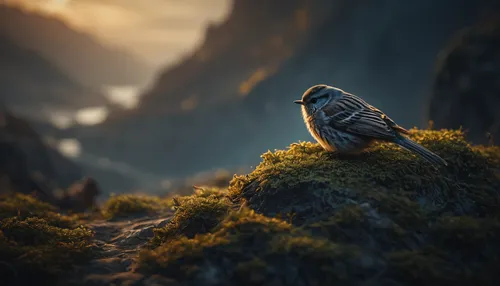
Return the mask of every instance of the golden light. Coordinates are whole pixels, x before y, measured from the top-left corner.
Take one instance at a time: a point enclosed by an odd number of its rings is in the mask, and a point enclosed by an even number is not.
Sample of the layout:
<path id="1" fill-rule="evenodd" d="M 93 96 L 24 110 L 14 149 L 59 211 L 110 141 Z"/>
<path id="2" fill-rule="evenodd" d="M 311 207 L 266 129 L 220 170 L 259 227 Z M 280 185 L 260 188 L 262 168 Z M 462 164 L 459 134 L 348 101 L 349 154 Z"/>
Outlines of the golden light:
<path id="1" fill-rule="evenodd" d="M 75 139 L 62 139 L 64 140 L 60 140 L 58 145 L 58 149 L 63 155 L 71 158 L 75 158 L 81 155 L 81 147 L 80 142 Z"/>
<path id="2" fill-rule="evenodd" d="M 105 96 L 111 103 L 118 105 L 126 109 L 131 109 L 137 106 L 139 102 L 140 96 L 142 92 L 140 88 L 133 86 L 105 86 L 102 88 Z"/>
<path id="3" fill-rule="evenodd" d="M 166 65 L 171 64 L 197 47 L 204 38 L 205 28 L 208 22 L 220 22 L 229 14 L 232 0 L 211 0 L 207 1 L 193 0 L 143 0 L 139 1 L 107 0 L 103 1 L 88 0 L 0 0 L 1 4 L 21 6 L 25 9 L 33 11 L 63 20 L 70 27 L 85 33 L 89 33 L 106 46 L 124 48 L 139 56 L 154 68 L 162 68 Z"/>
<path id="4" fill-rule="evenodd" d="M 45 4 L 40 7 L 48 12 L 57 12 L 65 9 L 70 1 L 71 0 L 52 0 Z"/>
<path id="5" fill-rule="evenodd" d="M 101 123 L 107 118 L 109 111 L 106 107 L 102 106 L 98 106 L 100 107 L 95 107 L 85 108 L 80 110 L 76 113 L 75 118 L 76 122 L 82 125 L 93 125 Z"/>

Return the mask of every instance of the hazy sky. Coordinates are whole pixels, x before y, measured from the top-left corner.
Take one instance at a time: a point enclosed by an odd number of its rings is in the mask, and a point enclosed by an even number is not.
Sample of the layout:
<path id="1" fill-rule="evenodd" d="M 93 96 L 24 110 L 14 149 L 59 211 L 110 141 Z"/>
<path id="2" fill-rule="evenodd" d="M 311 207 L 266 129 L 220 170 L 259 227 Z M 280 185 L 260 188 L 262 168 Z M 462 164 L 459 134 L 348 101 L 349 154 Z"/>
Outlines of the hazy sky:
<path id="1" fill-rule="evenodd" d="M 153 64 L 160 65 L 176 60 L 185 53 L 193 49 L 203 38 L 204 28 L 208 22 L 222 21 L 229 11 L 232 0 L 0 0 L 0 2 L 20 2 L 30 7 L 63 17 L 71 24 L 95 35 L 102 40 L 108 43 L 121 45 L 139 54 Z"/>

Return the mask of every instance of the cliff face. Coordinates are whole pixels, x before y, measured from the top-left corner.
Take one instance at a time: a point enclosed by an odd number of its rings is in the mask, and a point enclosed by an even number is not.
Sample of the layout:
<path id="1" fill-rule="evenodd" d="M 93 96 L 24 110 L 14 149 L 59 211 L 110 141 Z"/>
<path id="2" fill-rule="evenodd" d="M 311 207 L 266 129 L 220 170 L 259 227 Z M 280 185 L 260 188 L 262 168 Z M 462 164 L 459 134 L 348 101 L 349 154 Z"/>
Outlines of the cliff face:
<path id="1" fill-rule="evenodd" d="M 432 72 L 437 54 L 455 31 L 473 24 L 480 18 L 481 12 L 488 8 L 492 1 L 419 1 L 411 4 L 390 0 L 374 3 L 370 1 L 294 1 L 287 6 L 261 1 L 236 1 L 232 13 L 227 22 L 208 30 L 205 44 L 193 55 L 159 76 L 155 86 L 145 94 L 143 104 L 134 112 L 117 114 L 108 122 L 95 128 L 73 131 L 88 150 L 130 162 L 142 168 L 175 176 L 215 167 L 255 164 L 255 156 L 268 149 L 279 148 L 291 141 L 309 138 L 301 120 L 299 110 L 292 102 L 310 86 L 317 83 L 328 83 L 357 94 L 383 110 L 402 125 L 408 127 L 424 124 L 424 111 L 431 84 Z M 103 136 L 91 134 L 110 134 L 109 138 L 102 140 Z M 122 150 L 115 147 L 118 141 Z"/>
<path id="2" fill-rule="evenodd" d="M 303 42 L 309 31 L 323 21 L 325 17 L 315 4 L 320 1 L 293 0 L 284 5 L 267 1 L 260 0 L 256 1 L 235 1 L 231 15 L 227 21 L 219 26 L 210 26 L 207 30 L 204 43 L 198 50 L 174 67 L 163 72 L 158 78 L 154 87 L 144 95 L 138 112 L 142 114 L 159 114 L 163 115 L 183 112 L 195 109 L 208 109 L 246 96 L 259 82 L 275 73 L 283 62 L 296 52 L 297 47 Z M 325 8 L 330 8 L 332 4 L 327 4 Z"/>
<path id="3" fill-rule="evenodd" d="M 137 57 L 122 50 L 109 48 L 104 46 L 89 35 L 74 30 L 58 19 L 46 17 L 33 12 L 28 12 L 17 8 L 0 5 L 0 33 L 10 38 L 17 45 L 35 51 L 53 63 L 80 83 L 88 86 L 99 87 L 103 84 L 118 85 L 134 85 L 146 83 L 152 72 L 151 68 Z"/>

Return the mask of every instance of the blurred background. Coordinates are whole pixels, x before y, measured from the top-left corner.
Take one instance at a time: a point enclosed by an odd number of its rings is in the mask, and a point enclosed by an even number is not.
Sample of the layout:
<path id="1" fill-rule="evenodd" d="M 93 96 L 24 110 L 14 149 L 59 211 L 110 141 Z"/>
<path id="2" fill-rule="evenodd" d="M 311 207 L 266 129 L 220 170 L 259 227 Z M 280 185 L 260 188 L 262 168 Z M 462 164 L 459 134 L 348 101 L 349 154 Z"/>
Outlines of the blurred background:
<path id="1" fill-rule="evenodd" d="M 0 171 L 2 188 L 28 192 L 40 188 L 50 196 L 68 192 L 74 182 L 90 177 L 98 181 L 103 198 L 112 193 L 138 192 L 163 193 L 200 183 L 226 184 L 233 173 L 247 172 L 260 161 L 259 155 L 268 150 L 281 149 L 298 140 L 312 140 L 303 124 L 299 108 L 293 104 L 311 84 L 326 83 L 359 95 L 384 111 L 402 126 L 427 128 L 431 119 L 435 128 L 465 128 L 472 143 L 490 144 L 500 136 L 500 3 L 492 0 L 231 0 L 0 0 Z"/>

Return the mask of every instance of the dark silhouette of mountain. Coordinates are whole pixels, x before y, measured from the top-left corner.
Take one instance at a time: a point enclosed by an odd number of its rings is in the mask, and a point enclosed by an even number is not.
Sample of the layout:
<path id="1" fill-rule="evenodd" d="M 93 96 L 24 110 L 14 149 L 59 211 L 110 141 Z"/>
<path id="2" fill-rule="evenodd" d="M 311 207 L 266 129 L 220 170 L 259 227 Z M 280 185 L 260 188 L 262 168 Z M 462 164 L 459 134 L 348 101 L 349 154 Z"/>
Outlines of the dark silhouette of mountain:
<path id="1" fill-rule="evenodd" d="M 487 144 L 493 141 L 497 143 L 500 138 L 500 115 L 499 111 L 500 105 L 500 18 L 492 21 L 486 21 L 475 26 L 464 30 L 457 33 L 443 53 L 437 71 L 433 86 L 433 90 L 429 108 L 429 119 L 433 120 L 435 128 L 463 128 L 467 130 L 466 134 L 469 140 L 478 144 Z"/>
<path id="2" fill-rule="evenodd" d="M 14 43 L 4 35 L 0 35 L 0 100 L 8 106 L 24 114 L 29 114 L 30 117 L 37 118 L 43 117 L 42 112 L 47 111 L 46 108 L 51 109 L 56 109 L 60 108 L 72 110 L 106 103 L 105 98 L 97 92 L 85 87 L 69 78 L 56 67 L 35 52 L 21 47 Z"/>
<path id="3" fill-rule="evenodd" d="M 2 107 L 0 117 L 0 150 L 2 154 L 0 165 L 0 175 L 10 182 L 10 186 L 13 190 L 25 193 L 29 193 L 36 190 L 42 191 L 50 196 L 55 189 L 60 188 L 66 188 L 74 182 L 82 177 L 82 169 L 74 163 L 63 156 L 56 150 L 44 143 L 36 131 L 30 125 L 27 121 L 13 114 Z"/>
<path id="4" fill-rule="evenodd" d="M 140 85 L 145 84 L 152 74 L 152 68 L 134 55 L 116 48 L 105 47 L 90 35 L 75 30 L 60 20 L 10 6 L 0 5 L 0 33 L 7 36 L 20 46 L 37 52 L 83 85 L 98 87 L 104 84 L 115 85 Z"/>
<path id="5" fill-rule="evenodd" d="M 159 76 L 154 87 L 144 95 L 144 100 L 138 110 L 116 114 L 101 126 L 69 131 L 92 153 L 102 154 L 157 173 L 179 176 L 215 167 L 231 167 L 256 163 L 256 156 L 269 149 L 284 148 L 291 142 L 311 139 L 302 121 L 299 108 L 291 102 L 300 97 L 307 88 L 316 83 L 331 84 L 357 94 L 384 111 L 404 127 L 426 126 L 425 113 L 432 82 L 432 73 L 437 55 L 454 32 L 477 22 L 485 10 L 496 9 L 495 1 L 481 0 L 404 1 L 392 0 L 374 1 L 362 0 L 352 1 L 298 0 L 286 5 L 277 1 L 259 1 L 236 0 L 231 15 L 225 23 L 208 29 L 205 42 L 200 49 L 181 63 L 167 70 Z"/>
<path id="6" fill-rule="evenodd" d="M 184 61 L 162 73 L 158 78 L 154 87 L 142 97 L 140 109 L 146 114 L 157 113 L 161 114 L 182 112 L 200 107 L 207 108 L 233 100 L 245 97 L 255 85 L 276 72 L 284 61 L 294 54 L 298 45 L 302 43 L 310 30 L 319 24 L 326 16 L 313 1 L 296 0 L 288 1 L 286 5 L 279 5 L 270 1 L 235 1 L 232 14 L 226 22 L 219 26 L 209 26 L 206 32 L 204 44 Z M 333 5 L 326 3 L 324 8 L 328 8 Z"/>

